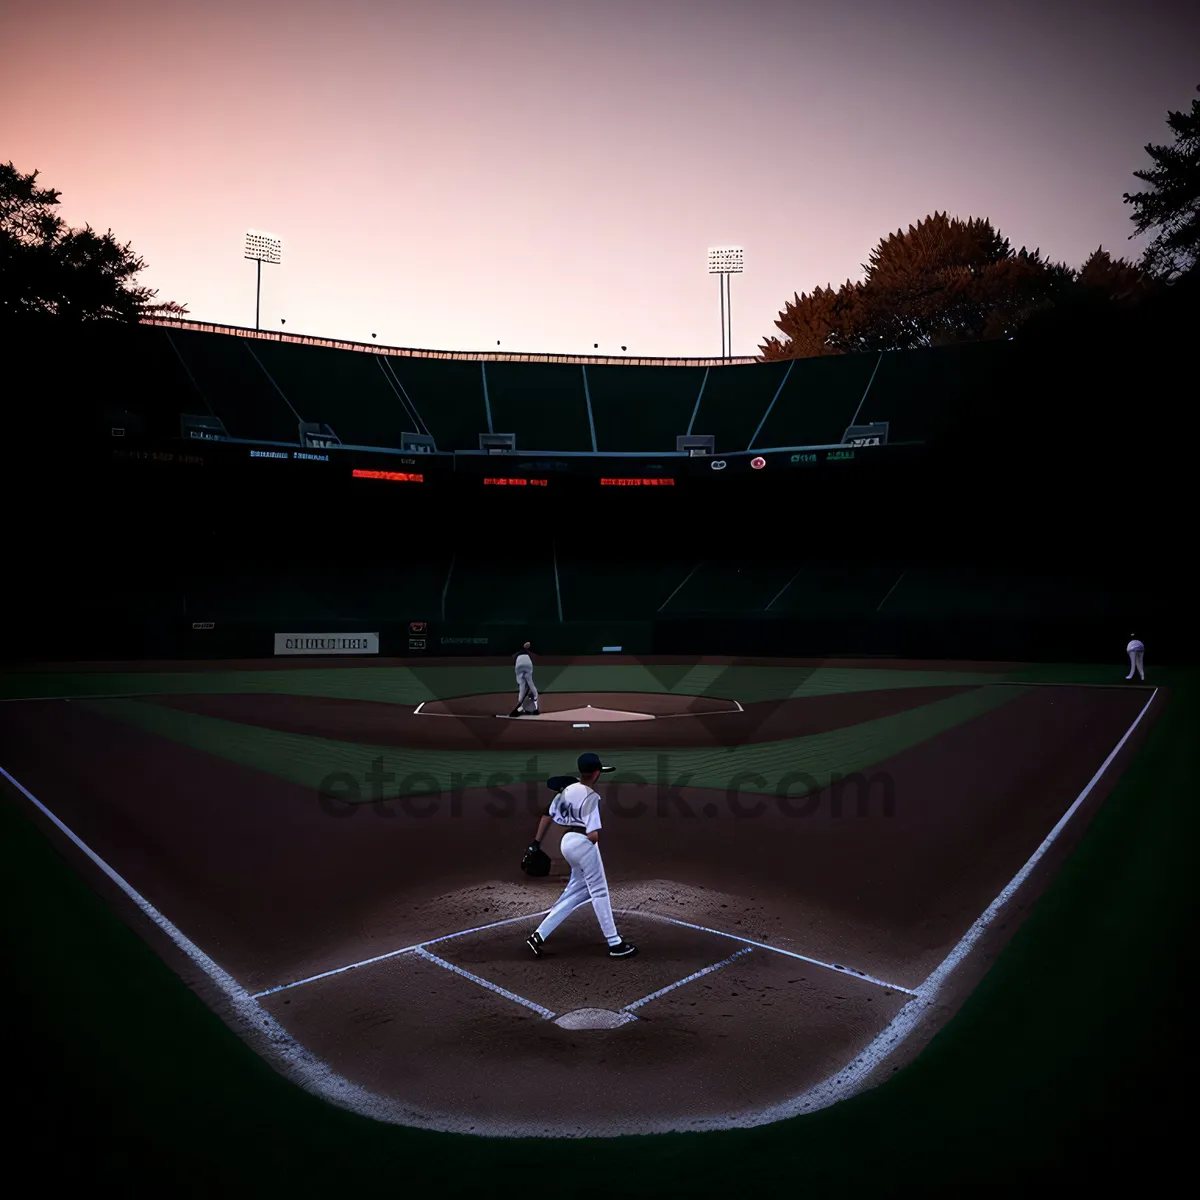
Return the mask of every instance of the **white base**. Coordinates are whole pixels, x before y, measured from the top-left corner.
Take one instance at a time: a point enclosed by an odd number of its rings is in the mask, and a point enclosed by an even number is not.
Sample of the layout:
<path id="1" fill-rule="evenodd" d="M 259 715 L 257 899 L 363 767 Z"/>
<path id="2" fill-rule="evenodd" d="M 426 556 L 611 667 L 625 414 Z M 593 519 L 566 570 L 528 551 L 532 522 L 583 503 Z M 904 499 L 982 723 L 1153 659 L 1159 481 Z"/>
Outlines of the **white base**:
<path id="1" fill-rule="evenodd" d="M 617 1012 L 601 1009 L 578 1009 L 561 1015 L 552 1022 L 556 1025 L 568 1030 L 613 1029 L 638 1019 L 634 1014 L 626 1012 Z"/>

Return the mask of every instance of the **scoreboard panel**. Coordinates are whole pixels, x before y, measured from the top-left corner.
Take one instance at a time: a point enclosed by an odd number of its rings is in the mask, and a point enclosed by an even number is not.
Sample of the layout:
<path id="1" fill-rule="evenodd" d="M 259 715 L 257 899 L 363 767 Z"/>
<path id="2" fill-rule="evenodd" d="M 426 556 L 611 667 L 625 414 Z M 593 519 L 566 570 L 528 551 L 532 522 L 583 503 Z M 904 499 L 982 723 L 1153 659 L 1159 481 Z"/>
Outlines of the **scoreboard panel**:
<path id="1" fill-rule="evenodd" d="M 832 445 L 740 451 L 725 455 L 680 453 L 611 455 L 580 453 L 529 453 L 433 452 L 411 453 L 345 445 L 310 447 L 281 443 L 254 442 L 206 437 L 155 441 L 125 437 L 117 447 L 110 443 L 107 456 L 116 461 L 208 466 L 211 470 L 253 471 L 267 477 L 283 471 L 301 478 L 344 480 L 356 487 L 490 489 L 527 493 L 550 493 L 562 487 L 636 492 L 668 492 L 682 487 L 721 488 L 723 481 L 736 477 L 778 478 L 793 473 L 827 469 L 845 470 L 850 464 L 897 463 L 922 452 L 922 444 Z"/>

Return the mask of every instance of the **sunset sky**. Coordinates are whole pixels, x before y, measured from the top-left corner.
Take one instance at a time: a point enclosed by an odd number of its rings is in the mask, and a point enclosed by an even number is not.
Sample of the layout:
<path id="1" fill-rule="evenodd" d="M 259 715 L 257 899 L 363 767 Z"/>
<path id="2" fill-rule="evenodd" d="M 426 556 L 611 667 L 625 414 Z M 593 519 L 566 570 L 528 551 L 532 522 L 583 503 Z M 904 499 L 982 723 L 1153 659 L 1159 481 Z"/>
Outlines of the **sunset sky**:
<path id="1" fill-rule="evenodd" d="M 991 219 L 1008 239 L 1077 266 L 1098 244 L 1121 256 L 1140 253 L 1121 193 L 1135 189 L 1147 141 L 1168 141 L 1165 112 L 1189 106 L 1200 78 L 1200 5 L 1044 0 L 825 0 L 241 0 L 0 0 L 0 157 L 62 192 L 61 214 L 72 224 L 109 228 L 150 263 L 141 281 L 188 306 L 194 319 L 254 324 L 254 265 L 241 257 L 245 229 L 264 229 L 283 238 L 284 265 L 264 268 L 262 327 L 366 341 L 431 348 L 559 352 L 701 355 L 720 353 L 719 285 L 705 271 L 709 245 L 743 244 L 747 273 L 732 280 L 733 353 L 753 354 L 791 293 L 855 277 L 879 238 L 936 210 Z"/>

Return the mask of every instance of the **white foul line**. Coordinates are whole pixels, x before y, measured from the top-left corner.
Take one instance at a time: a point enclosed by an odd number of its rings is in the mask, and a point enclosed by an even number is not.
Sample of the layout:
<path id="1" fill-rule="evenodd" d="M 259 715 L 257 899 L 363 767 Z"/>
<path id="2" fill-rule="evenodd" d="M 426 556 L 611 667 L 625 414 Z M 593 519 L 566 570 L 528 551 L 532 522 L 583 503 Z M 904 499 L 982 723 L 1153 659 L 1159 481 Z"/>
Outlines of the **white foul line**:
<path id="1" fill-rule="evenodd" d="M 288 1073 L 300 1086 L 340 1107 L 379 1119 L 403 1122 L 404 1114 L 392 1103 L 344 1079 L 298 1042 L 227 972 L 197 946 L 4 768 L 0 766 L 0 775 L 14 787 L 131 900 L 144 915 L 171 940 L 190 962 L 207 976 L 226 998 L 245 1027 L 266 1038 L 271 1047 L 289 1069 Z"/>
<path id="2" fill-rule="evenodd" d="M 679 980 L 625 1006 L 621 1011 L 630 1013 L 635 1009 L 697 979 L 721 969 L 742 955 L 750 953 L 753 947 L 747 946 L 725 959 L 693 973 L 685 978 Z"/>
<path id="3" fill-rule="evenodd" d="M 443 935 L 294 981 L 278 985 L 255 994 L 253 998 L 257 999 L 407 954 L 419 953 L 426 947 L 545 915 L 548 909 L 469 928 Z M 857 978 L 884 988 L 915 996 L 917 992 L 844 966 L 828 963 L 788 950 L 733 934 L 648 911 L 617 909 L 618 914 L 655 920 L 738 941 L 748 948 L 759 948 Z"/>
<path id="4" fill-rule="evenodd" d="M 1158 691 L 1156 687 L 1136 718 L 1081 793 L 1023 867 L 916 992 L 763 943 L 651 913 L 620 909 L 625 914 L 664 921 L 714 934 L 854 976 L 913 996 L 852 1063 L 804 1092 L 770 1108 L 736 1116 L 732 1114 L 702 1122 L 693 1128 L 723 1129 L 757 1127 L 828 1106 L 860 1090 L 862 1084 L 917 1028 L 948 975 L 957 967 L 1023 883 L 1094 788 L 1146 714 Z M 298 1084 L 340 1107 L 392 1123 L 445 1131 L 445 1123 L 420 1118 L 408 1109 L 345 1080 L 299 1043 L 239 984 L 144 898 L 7 771 L 0 766 L 0 775 L 18 790 L 136 904 L 223 993 L 247 1026 L 266 1038 Z M 416 946 L 407 949 L 469 978 L 476 978 Z M 548 1013 L 513 993 L 502 993 L 517 1001 Z M 458 932 L 434 940 L 440 941 L 464 935 Z M 677 1125 L 652 1131 L 681 1131 Z M 485 981 L 476 980 L 492 990 L 503 991 Z M 498 924 L 530 919 L 522 916 Z M 642 1124 L 637 1131 L 651 1132 Z"/>
<path id="5" fill-rule="evenodd" d="M 851 1064 L 800 1094 L 771 1108 L 749 1115 L 747 1119 L 722 1124 L 722 1128 L 760 1126 L 826 1107 L 856 1093 L 867 1078 L 903 1044 L 932 1006 L 941 987 L 949 975 L 976 944 L 1001 910 L 1023 883 L 1087 797 L 1141 721 L 1157 693 L 1157 687 L 1128 729 L 1083 790 L 1029 859 L 941 963 L 919 987 L 914 995 Z"/>
<path id="6" fill-rule="evenodd" d="M 901 992 L 915 997 L 918 993 L 913 990 L 844 966 L 824 962 L 799 953 L 723 931 L 684 921 L 657 913 L 639 910 L 613 910 L 620 914 L 665 922 L 741 942 L 748 947 L 768 950 L 781 955 L 803 961 L 819 967 L 853 977 L 886 989 Z"/>
<path id="7" fill-rule="evenodd" d="M 713 710 L 701 712 L 690 712 L 663 714 L 656 717 L 657 720 L 688 718 L 701 718 L 716 715 L 727 715 L 737 713 L 741 713 L 745 711 L 740 702 L 734 700 L 733 704 L 737 707 L 718 710 Z M 677 693 L 680 698 L 687 698 L 689 694 L 683 693 Z M 702 697 L 696 696 L 697 699 Z"/>
<path id="8" fill-rule="evenodd" d="M 946 978 L 974 946 L 993 921 L 999 912 L 1024 882 L 1088 796 L 1127 741 L 1149 708 L 1157 692 L 1156 688 L 1133 722 L 1088 783 L 1029 859 L 978 919 L 972 925 L 946 958 L 918 988 L 918 994 L 927 1001 L 932 998 Z"/>
<path id="9" fill-rule="evenodd" d="M 549 909 L 538 912 L 498 921 L 444 935 L 350 964 L 336 968 L 291 982 L 279 985 L 256 994 L 254 1000 L 303 985 L 406 954 L 419 952 L 425 947 L 472 934 L 545 915 Z"/>
<path id="10" fill-rule="evenodd" d="M 548 1019 L 553 1019 L 556 1014 L 542 1006 L 461 968 L 427 951 L 427 946 L 544 915 L 546 910 L 542 912 L 528 914 L 449 934 L 401 949 L 267 990 L 256 995 L 256 999 L 322 979 L 332 977 L 350 970 L 407 954 L 412 954 L 464 977 L 495 993 L 534 1010 Z M 748 945 L 726 959 L 702 969 L 624 1007 L 621 1011 L 631 1013 L 635 1009 L 685 984 L 722 968 L 753 949 L 754 945 Z"/>
<path id="11" fill-rule="evenodd" d="M 253 995 L 255 1000 L 302 985 L 338 975 L 364 966 L 383 961 L 408 953 L 415 951 L 418 947 L 414 945 L 324 972 L 293 982 L 275 986 Z"/>
<path id="12" fill-rule="evenodd" d="M 457 966 L 428 952 L 418 946 L 413 952 L 419 957 L 465 978 L 497 994 L 535 1011 L 547 1019 L 553 1019 L 556 1013 L 538 1004 Z"/>

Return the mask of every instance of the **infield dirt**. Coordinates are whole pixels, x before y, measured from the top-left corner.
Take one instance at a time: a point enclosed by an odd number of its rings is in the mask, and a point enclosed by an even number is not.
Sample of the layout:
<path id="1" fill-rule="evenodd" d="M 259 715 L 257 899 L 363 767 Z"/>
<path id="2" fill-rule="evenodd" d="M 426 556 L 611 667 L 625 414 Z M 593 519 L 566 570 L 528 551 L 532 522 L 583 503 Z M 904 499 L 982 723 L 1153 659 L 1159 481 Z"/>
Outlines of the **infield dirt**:
<path id="1" fill-rule="evenodd" d="M 653 715 L 656 720 L 596 722 L 585 733 L 565 722 L 544 721 L 536 717 L 505 719 L 496 715 L 510 710 L 514 698 L 509 692 L 435 701 L 419 706 L 285 694 L 193 694 L 157 697 L 154 702 L 180 710 L 290 733 L 365 744 L 446 749 L 544 749 L 574 746 L 584 740 L 592 750 L 647 746 L 698 747 L 732 747 L 811 735 L 889 716 L 974 690 L 974 685 L 940 685 L 769 700 L 739 706 L 736 698 L 629 692 L 562 693 L 543 697 L 543 713 L 585 707 Z"/>
<path id="2" fill-rule="evenodd" d="M 840 1068 L 885 1026 L 906 995 L 835 969 L 838 965 L 911 990 L 921 983 L 1010 879 L 1088 782 L 1147 701 L 1142 690 L 1057 688 L 1016 691 L 1010 701 L 875 766 L 895 783 L 893 812 L 836 813 L 828 790 L 798 818 L 768 796 L 754 817 L 731 812 L 726 794 L 684 788 L 660 816 L 652 784 L 642 816 L 605 812 L 604 860 L 623 928 L 643 948 L 639 958 L 612 964 L 602 953 L 591 913 L 584 908 L 555 934 L 543 960 L 526 959 L 521 941 L 565 881 L 560 858 L 547 881 L 526 881 L 517 865 L 533 827 L 527 812 L 491 816 L 482 788 L 426 819 L 377 815 L 368 804 L 335 818 L 304 788 L 133 728 L 75 702 L 10 704 L 0 731 L 0 759 L 8 770 L 246 988 L 257 993 L 465 929 L 530 913 L 526 920 L 431 947 L 443 960 L 552 1011 L 625 1005 L 747 948 L 747 954 L 638 1008 L 638 1020 L 613 1031 L 570 1031 L 496 992 L 412 953 L 275 993 L 262 1001 L 297 1038 L 350 1080 L 401 1102 L 443 1129 L 572 1133 L 673 1127 L 776 1104 Z M 285 714 L 297 729 L 335 739 L 358 727 L 363 708 L 301 697 L 189 697 L 188 709 L 276 729 Z M 1117 762 L 1021 901 L 1024 906 L 1062 859 L 1121 768 Z M 860 695 L 797 705 L 788 719 L 817 722 L 856 698 L 861 721 L 882 714 Z M 667 917 L 807 956 L 821 966 L 658 919 Z M 577 1119 L 580 1079 L 589 1081 L 588 1123 Z M 680 727 L 690 721 L 655 721 L 621 729 Z M 457 725 L 453 719 L 429 718 L 429 728 Z"/>

